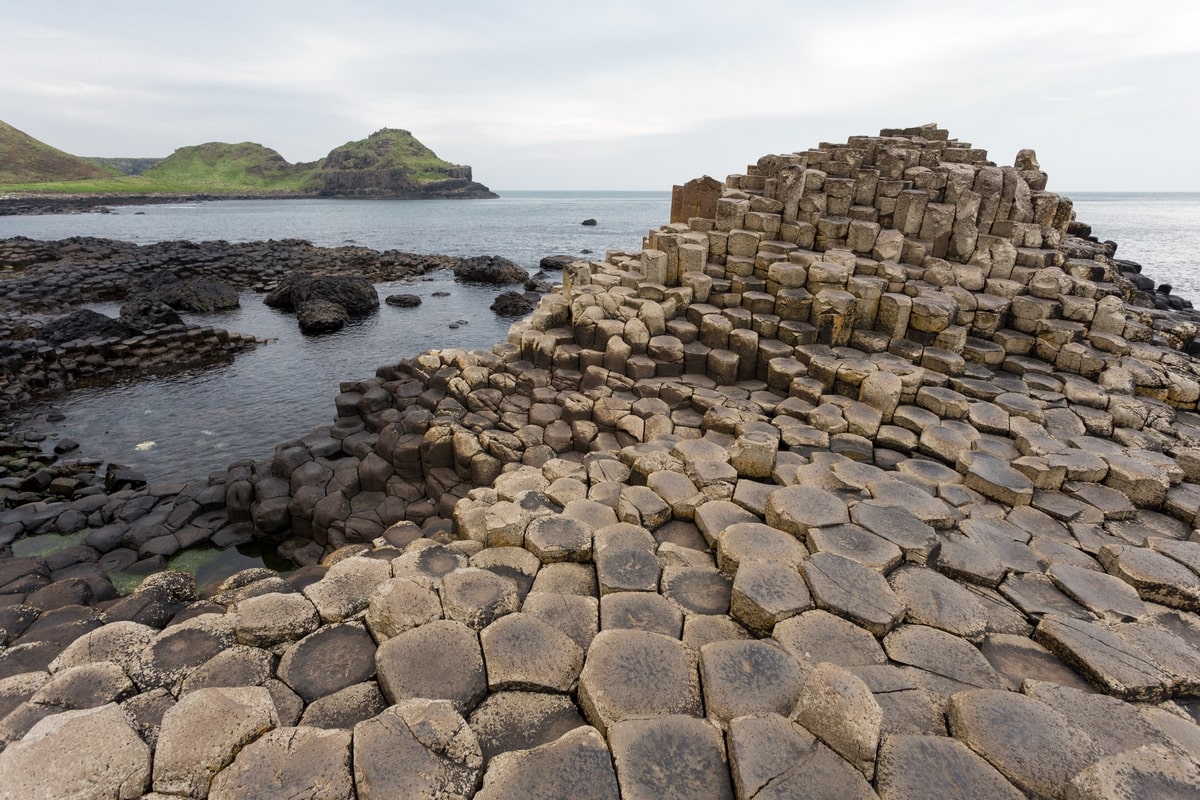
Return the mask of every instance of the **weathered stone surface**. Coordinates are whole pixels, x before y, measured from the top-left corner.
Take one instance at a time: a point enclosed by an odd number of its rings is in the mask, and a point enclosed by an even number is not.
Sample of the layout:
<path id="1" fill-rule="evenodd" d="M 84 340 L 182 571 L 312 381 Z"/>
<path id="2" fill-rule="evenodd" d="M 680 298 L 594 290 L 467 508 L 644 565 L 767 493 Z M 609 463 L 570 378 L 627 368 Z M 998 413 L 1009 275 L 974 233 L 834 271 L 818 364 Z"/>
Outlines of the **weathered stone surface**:
<path id="1" fill-rule="evenodd" d="M 231 763 L 239 751 L 247 744 L 278 725 L 277 712 L 269 692 L 264 687 L 238 687 L 234 688 L 205 688 L 186 694 L 164 715 L 154 756 L 153 783 L 155 791 L 199 798 L 207 796 L 214 775 Z"/>
<path id="2" fill-rule="evenodd" d="M 333 565 L 322 579 L 305 587 L 303 593 L 317 609 L 324 623 L 333 623 L 346 619 L 365 609 L 377 586 L 392 577 L 391 565 L 383 560 L 361 557 L 341 560 Z"/>
<path id="3" fill-rule="evenodd" d="M 490 695 L 470 714 L 469 723 L 479 742 L 485 763 L 502 753 L 533 748 L 548 744 L 570 731 L 587 724 L 575 703 L 566 695 L 519 691 L 502 691 Z"/>
<path id="4" fill-rule="evenodd" d="M 554 800 L 568 797 L 583 800 L 619 800 L 618 784 L 609 750 L 602 736 L 593 727 L 581 725 L 542 745 L 498 754 L 489 764 L 476 800 Z"/>
<path id="5" fill-rule="evenodd" d="M 74 666 L 100 661 L 110 661 L 128 670 L 144 647 L 157 635 L 157 631 L 147 625 L 126 621 L 119 621 L 105 625 L 78 638 L 57 656 L 49 665 L 50 671 L 55 672 Z"/>
<path id="6" fill-rule="evenodd" d="M 615 723 L 608 734 L 622 800 L 697 800 L 710 798 L 714 800 L 732 800 L 733 796 L 724 744 L 720 731 L 707 721 L 690 716 L 674 715 L 626 719 Z"/>
<path id="7" fill-rule="evenodd" d="M 347 730 L 324 730 L 308 727 L 274 729 L 243 748 L 232 763 L 214 778 L 209 796 L 212 800 L 231 800 L 250 797 L 285 797 L 299 800 L 324 798 L 349 800 L 354 797 L 350 760 L 351 733 Z"/>
<path id="8" fill-rule="evenodd" d="M 1109 615 L 1122 620 L 1134 620 L 1146 615 L 1147 608 L 1131 585 L 1120 579 L 1091 569 L 1087 569 L 1068 564 L 1054 564 L 1047 570 L 1047 574 L 1064 593 L 1097 615 Z"/>
<path id="9" fill-rule="evenodd" d="M 882 725 L 882 711 L 866 684 L 853 674 L 834 664 L 826 662 L 818 665 L 808 672 L 792 717 L 855 767 L 870 781 L 874 776 L 876 753 L 880 741 Z"/>
<path id="10" fill-rule="evenodd" d="M 409 699 L 398 703 L 377 716 L 356 725 L 353 732 L 353 758 L 354 784 L 359 800 L 375 798 L 423 797 L 467 800 L 474 795 L 481 777 L 483 758 L 473 731 L 447 700 Z"/>
<path id="11" fill-rule="evenodd" d="M 1041 621 L 1034 633 L 1034 639 L 1046 647 L 1065 663 L 1080 673 L 1091 683 L 1102 688 L 1107 693 L 1129 700 L 1160 700 L 1175 682 L 1173 676 L 1163 670 L 1146 651 L 1098 624 L 1068 617 L 1048 616 Z"/>
<path id="12" fill-rule="evenodd" d="M 730 722 L 727 736 L 730 767 L 736 797 L 763 800 L 789 800 L 800 796 L 817 800 L 870 800 L 877 797 L 864 776 L 801 725 L 776 713 L 741 716 Z"/>
<path id="13" fill-rule="evenodd" d="M 379 713 L 388 705 L 376 681 L 366 681 L 345 688 L 315 700 L 306 707 L 298 724 L 302 726 L 329 729 L 337 728 L 352 729 L 354 725 Z"/>
<path id="14" fill-rule="evenodd" d="M 714 615 L 727 613 L 730 608 L 731 580 L 714 567 L 704 566 L 693 567 L 671 567 L 664 569 L 660 582 L 662 595 L 688 614 Z"/>
<path id="15" fill-rule="evenodd" d="M 1001 689 L 1001 680 L 978 650 L 964 639 L 941 630 L 923 625 L 905 624 L 894 629 L 882 641 L 889 658 L 898 663 L 916 667 L 956 682 L 982 688 Z"/>
<path id="16" fill-rule="evenodd" d="M 376 657 L 375 643 L 360 623 L 344 623 L 324 627 L 291 646 L 284 654 L 279 663 L 278 676 L 308 703 L 374 677 Z"/>
<path id="17" fill-rule="evenodd" d="M 830 491 L 818 488 L 797 485 L 777 489 L 768 496 L 765 519 L 768 525 L 791 534 L 804 542 L 810 528 L 848 523 L 850 519 L 846 503 Z"/>
<path id="18" fill-rule="evenodd" d="M 935 559 L 940 548 L 940 543 L 933 528 L 900 505 L 888 505 L 872 500 L 855 504 L 851 509 L 851 517 L 854 523 L 892 542 L 902 549 L 907 561 L 919 564 L 927 564 Z"/>
<path id="19" fill-rule="evenodd" d="M 879 636 L 884 635 L 902 619 L 906 609 L 880 573 L 840 556 L 828 553 L 816 553 L 801 565 L 801 572 L 807 583 L 817 606 L 844 617 Z"/>
<path id="20" fill-rule="evenodd" d="M 845 667 L 873 664 L 884 664 L 888 660 L 879 641 L 866 629 L 823 610 L 815 609 L 777 623 L 771 636 L 803 663 L 814 665 L 826 661 Z"/>
<path id="21" fill-rule="evenodd" d="M 259 647 L 268 647 L 285 642 L 298 640 L 313 632 L 321 622 L 316 608 L 310 600 L 303 595 L 294 593 L 288 594 L 272 593 L 249 598 L 238 603 L 236 609 L 237 639 L 239 643 Z"/>
<path id="22" fill-rule="evenodd" d="M 635 715 L 702 714 L 700 687 L 695 656 L 679 641 L 656 633 L 632 630 L 601 631 L 592 642 L 579 681 L 579 703 L 591 724 L 605 733 L 614 722 Z"/>
<path id="23" fill-rule="evenodd" d="M 1109 756 L 1083 770 L 1073 778 L 1064 795 L 1069 800 L 1140 800 L 1153 797 L 1187 797 L 1193 795 L 1200 784 L 1200 765 L 1194 760 L 1161 745 L 1151 745 Z"/>
<path id="24" fill-rule="evenodd" d="M 977 491 L 984 496 L 1010 506 L 1028 505 L 1032 501 L 1034 486 L 1030 479 L 998 457 L 979 451 L 972 451 L 959 456 L 958 461 L 960 468 L 964 470 L 964 485 Z"/>
<path id="25" fill-rule="evenodd" d="M 561 561 L 589 561 L 592 555 L 592 529 L 582 521 L 561 515 L 555 515 L 535 519 L 529 524 L 525 534 L 525 546 L 544 563 L 551 563 Z"/>
<path id="26" fill-rule="evenodd" d="M 464 623 L 476 631 L 481 630 L 495 620 L 518 609 L 520 604 L 517 586 L 513 581 L 492 571 L 473 567 L 467 567 L 452 572 L 443 577 L 441 591 L 442 605 L 446 618 Z"/>
<path id="27" fill-rule="evenodd" d="M 536 617 L 519 612 L 498 619 L 479 634 L 487 675 L 489 691 L 518 690 L 567 692 L 573 687 L 583 665 L 583 649 L 563 633 Z"/>
<path id="28" fill-rule="evenodd" d="M 982 653 L 1010 690 L 1018 691 L 1025 680 L 1049 681 L 1068 687 L 1091 690 L 1091 686 L 1077 673 L 1068 667 L 1046 648 L 1024 635 L 992 633 L 985 638 L 980 647 Z"/>
<path id="29" fill-rule="evenodd" d="M 365 623 L 376 641 L 383 641 L 410 629 L 442 618 L 442 603 L 436 592 L 412 580 L 404 579 L 390 579 L 379 585 L 369 600 L 365 618 Z"/>
<path id="30" fill-rule="evenodd" d="M 381 644 L 376 652 L 376 666 L 380 686 L 386 698 L 393 704 L 412 698 L 444 699 L 452 701 L 459 713 L 469 713 L 486 694 L 487 686 L 483 656 L 477 634 L 465 625 L 453 620 L 440 620 L 405 632 Z"/>
<path id="31" fill-rule="evenodd" d="M 113 702 L 119 702 L 136 691 L 133 683 L 120 667 L 110 662 L 96 662 L 63 670 L 56 674 L 36 691 L 30 699 L 32 703 L 51 706 L 64 710 L 93 708 Z"/>
<path id="32" fill-rule="evenodd" d="M 730 615 L 739 622 L 759 635 L 769 635 L 777 623 L 813 607 L 813 601 L 807 585 L 796 566 L 786 562 L 766 561 L 755 559 L 740 562 L 733 583 L 730 601 Z"/>
<path id="33" fill-rule="evenodd" d="M 1095 760 L 1097 753 L 1089 737 L 1071 726 L 1066 719 L 1046 705 L 1023 695 L 1001 690 L 978 689 L 961 692 L 951 698 L 947 712 L 951 733 L 992 765 L 1022 791 L 1038 796 L 1057 797 L 1072 778 Z"/>
<path id="34" fill-rule="evenodd" d="M 924 567 L 914 565 L 900 567 L 888 576 L 888 581 L 900 600 L 907 608 L 906 621 L 931 626 L 972 641 L 978 641 L 985 632 L 988 620 L 987 610 L 975 595 L 940 573 Z"/>
<path id="35" fill-rule="evenodd" d="M 807 549 L 793 536 L 761 522 L 732 524 L 721 531 L 716 543 L 717 565 L 725 574 L 733 576 L 743 560 L 756 560 L 798 566 L 809 554 Z"/>
<path id="36" fill-rule="evenodd" d="M 1134 587 L 1143 599 L 1191 611 L 1200 611 L 1200 576 L 1177 561 L 1148 548 L 1117 545 L 1105 545 L 1097 552 L 1097 557 L 1108 572 L 1120 578 Z"/>
<path id="37" fill-rule="evenodd" d="M 799 696 L 803 678 L 801 667 L 787 650 L 770 640 L 730 640 L 704 645 L 700 651 L 700 674 L 706 715 L 725 728 L 733 718 L 745 715 L 771 712 L 786 715 L 791 713 Z"/>
<path id="38" fill-rule="evenodd" d="M 651 631 L 678 639 L 681 635 L 684 619 L 683 611 L 677 606 L 658 594 L 646 592 L 617 592 L 604 595 L 600 602 L 600 630 L 615 630 L 622 629 Z"/>
<path id="39" fill-rule="evenodd" d="M 873 570 L 886 574 L 899 564 L 902 559 L 901 549 L 886 539 L 871 533 L 857 525 L 851 524 L 845 524 L 811 529 L 808 536 L 808 546 L 815 553 L 831 553 L 856 562 Z"/>
<path id="40" fill-rule="evenodd" d="M 1012 800 L 1020 800 L 1026 796 L 984 759 L 955 739 L 943 736 L 898 735 L 886 737 L 879 750 L 876 782 L 881 800 L 939 800 L 950 797 L 994 798 Z"/>
<path id="41" fill-rule="evenodd" d="M 53 714 L 41 720 L 19 741 L 11 743 L 0 754 L 0 798 L 7 800 L 25 800 L 29 798 L 116 798 L 126 800 L 140 797 L 149 785 L 151 773 L 151 751 L 138 735 L 118 706 L 110 703 L 99 707 Z"/>
<path id="42" fill-rule="evenodd" d="M 526 597 L 521 612 L 541 619 L 571 638 L 585 653 L 599 629 L 598 603 L 595 597 L 573 594 L 533 591 Z"/>

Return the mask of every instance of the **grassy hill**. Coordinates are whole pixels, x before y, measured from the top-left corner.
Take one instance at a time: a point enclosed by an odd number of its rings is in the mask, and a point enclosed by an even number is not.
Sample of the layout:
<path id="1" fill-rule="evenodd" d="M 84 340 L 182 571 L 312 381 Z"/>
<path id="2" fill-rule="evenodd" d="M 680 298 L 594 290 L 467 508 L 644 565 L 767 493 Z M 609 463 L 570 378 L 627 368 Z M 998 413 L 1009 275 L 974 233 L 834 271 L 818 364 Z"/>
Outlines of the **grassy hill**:
<path id="1" fill-rule="evenodd" d="M 20 184 L 50 181 L 70 181 L 110 177 L 116 173 L 112 170 L 92 163 L 52 147 L 5 123 L 0 120 L 0 184 Z"/>
<path id="2" fill-rule="evenodd" d="M 235 144 L 216 142 L 179 148 L 170 156 L 157 162 L 140 174 L 122 174 L 115 169 L 83 179 L 64 174 L 48 175 L 39 180 L 17 177 L 6 179 L 0 172 L 0 191 L 45 194 L 111 194 L 306 195 L 362 197 L 493 196 L 487 188 L 472 181 L 470 167 L 446 162 L 405 130 L 383 129 L 362 140 L 346 143 L 318 162 L 290 164 L 277 152 L 260 144 L 246 142 Z M 116 167 L 150 159 L 96 159 Z M 95 171 L 101 168 L 82 159 L 75 159 Z"/>

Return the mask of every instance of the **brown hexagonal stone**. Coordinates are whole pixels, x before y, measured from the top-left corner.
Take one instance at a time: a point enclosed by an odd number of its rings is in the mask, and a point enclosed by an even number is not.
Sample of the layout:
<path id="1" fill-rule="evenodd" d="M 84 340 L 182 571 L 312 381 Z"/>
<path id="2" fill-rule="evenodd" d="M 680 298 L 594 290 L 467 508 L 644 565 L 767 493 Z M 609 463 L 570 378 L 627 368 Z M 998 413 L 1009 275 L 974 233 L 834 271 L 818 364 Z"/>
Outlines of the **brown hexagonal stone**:
<path id="1" fill-rule="evenodd" d="M 579 703 L 591 723 L 603 732 L 620 719 L 636 715 L 702 714 L 700 687 L 695 656 L 678 640 L 652 632 L 632 630 L 601 631 L 592 642 L 579 682 Z"/>
<path id="2" fill-rule="evenodd" d="M 535 747 L 518 749 L 498 754 L 489 764 L 483 779 L 483 787 L 475 796 L 476 800 L 555 800 L 569 797 L 573 800 L 618 800 L 619 790 L 610 752 L 602 736 L 594 728 L 585 725 L 566 732 L 558 738 Z"/>
<path id="3" fill-rule="evenodd" d="M 776 713 L 742 716 L 730 722 L 727 739 L 731 774 L 737 797 L 759 800 L 790 800 L 801 797 L 811 800 L 874 800 L 876 795 L 863 775 L 801 725 Z"/>
<path id="4" fill-rule="evenodd" d="M 881 574 L 858 563 L 830 553 L 816 553 L 801 565 L 801 572 L 807 583 L 817 606 L 850 620 L 881 637 L 902 619 L 906 609 Z"/>
<path id="5" fill-rule="evenodd" d="M 1020 800 L 1026 796 L 984 759 L 956 740 L 945 736 L 898 735 L 886 737 L 879 750 L 876 783 L 882 800 L 941 800 L 945 798 L 995 798 L 999 800 Z"/>
<path id="6" fill-rule="evenodd" d="M 453 620 L 440 620 L 405 632 L 381 644 L 376 652 L 376 665 L 380 686 L 386 698 L 393 704 L 412 697 L 451 700 L 460 713 L 467 713 L 486 695 L 487 685 L 482 650 L 476 633 L 465 625 Z"/>
<path id="7" fill-rule="evenodd" d="M 372 678 L 375 674 L 376 648 L 373 640 L 361 624 L 349 623 L 324 627 L 293 645 L 282 657 L 277 675 L 308 703 Z"/>
<path id="8" fill-rule="evenodd" d="M 608 736 L 616 769 L 622 800 L 734 800 L 724 744 L 719 730 L 705 720 L 683 715 L 669 715 L 653 717 L 628 719 L 614 723 Z"/>

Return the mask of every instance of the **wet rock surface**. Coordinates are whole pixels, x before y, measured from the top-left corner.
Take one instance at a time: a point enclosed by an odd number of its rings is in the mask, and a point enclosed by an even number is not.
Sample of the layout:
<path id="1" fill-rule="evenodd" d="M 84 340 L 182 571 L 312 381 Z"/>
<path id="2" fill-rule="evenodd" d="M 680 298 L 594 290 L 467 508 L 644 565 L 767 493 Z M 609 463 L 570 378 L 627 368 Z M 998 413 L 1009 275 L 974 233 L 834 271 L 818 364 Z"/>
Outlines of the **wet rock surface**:
<path id="1" fill-rule="evenodd" d="M 490 351 L 434 350 L 341 386 L 334 423 L 200 482 L 69 495 L 0 512 L 4 545 L 43 530 L 88 531 L 77 548 L 0 563 L 0 765 L 23 781 L 44 780 L 45 753 L 86 713 L 107 741 L 82 743 L 70 767 L 111 796 L 283 794 L 293 774 L 332 796 L 559 797 L 1113 797 L 1200 791 L 1200 548 L 1195 519 L 1200 489 L 1200 369 L 1189 354 L 1197 328 L 1187 308 L 1163 308 L 1108 245 L 1076 236 L 1069 199 L 1048 193 L 1031 151 L 1006 168 L 932 126 L 760 159 L 746 175 L 678 187 L 670 224 L 649 233 L 643 250 L 562 264 L 562 284 Z M 242 537 L 266 540 L 304 566 L 290 574 L 251 570 L 211 587 L 159 568 L 170 549 Z M 108 564 L 154 572 L 137 591 L 117 597 Z"/>

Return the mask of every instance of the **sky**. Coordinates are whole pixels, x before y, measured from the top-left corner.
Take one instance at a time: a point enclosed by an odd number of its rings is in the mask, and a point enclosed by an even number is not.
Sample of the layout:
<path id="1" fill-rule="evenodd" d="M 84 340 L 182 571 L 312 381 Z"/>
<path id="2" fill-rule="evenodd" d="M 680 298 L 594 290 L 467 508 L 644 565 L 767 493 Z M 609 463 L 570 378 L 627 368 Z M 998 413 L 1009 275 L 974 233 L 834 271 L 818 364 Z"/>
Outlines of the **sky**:
<path id="1" fill-rule="evenodd" d="M 750 0 L 745 3 L 600 0 L 411 2 L 407 0 L 139 2 L 132 0 L 0 0 L 0 119 L 49 144 L 80 156 L 164 157 L 179 147 L 211 141 L 253 141 L 273 148 L 291 162 L 316 160 L 335 147 L 385 127 L 407 129 L 446 160 L 473 166 L 475 179 L 495 189 L 664 190 L 697 176 L 740 173 L 764 154 L 792 152 L 889 128 L 936 122 L 955 138 L 986 149 L 994 162 L 1008 165 L 1021 148 L 1033 148 L 1055 191 L 1200 191 L 1200 4 L 1193 1 L 991 2 Z"/>

